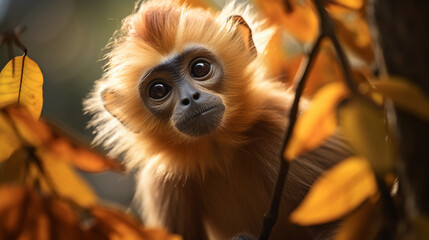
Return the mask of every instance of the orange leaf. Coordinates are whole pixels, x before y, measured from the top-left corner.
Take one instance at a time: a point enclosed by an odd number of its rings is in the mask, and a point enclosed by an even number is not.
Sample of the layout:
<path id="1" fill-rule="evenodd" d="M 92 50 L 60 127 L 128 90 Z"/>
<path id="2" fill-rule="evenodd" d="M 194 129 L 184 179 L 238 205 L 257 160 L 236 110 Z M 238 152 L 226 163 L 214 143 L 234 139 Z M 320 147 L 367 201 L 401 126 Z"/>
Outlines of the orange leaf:
<path id="1" fill-rule="evenodd" d="M 331 0 L 328 2 L 333 3 L 337 3 L 343 6 L 357 10 L 362 8 L 364 5 L 365 0 Z"/>
<path id="2" fill-rule="evenodd" d="M 55 156 L 54 158 L 71 163 L 75 166 L 84 171 L 93 172 L 98 172 L 107 170 L 124 171 L 123 165 L 118 162 L 107 158 L 98 153 L 76 140 L 71 136 L 53 125 L 46 122 L 41 119 L 36 121 L 23 107 L 17 106 L 10 106 L 4 110 L 15 125 L 22 139 L 25 140 L 26 144 L 43 150 L 43 151 Z M 2 115 L 0 115 L 0 129 L 2 129 Z M 3 154 L 9 154 L 9 150 Z M 0 132 L 0 141 L 2 135 Z"/>
<path id="3" fill-rule="evenodd" d="M 314 41 L 318 33 L 318 21 L 317 16 L 315 10 L 311 4 L 310 0 L 297 1 L 299 0 L 289 0 L 290 6 L 285 5 L 285 1 L 281 0 L 255 0 L 255 4 L 260 8 L 269 21 L 276 24 L 283 26 L 285 30 L 289 32 L 295 37 L 299 40 L 303 42 L 310 42 Z"/>
<path id="4" fill-rule="evenodd" d="M 97 222 L 94 228 L 98 231 L 104 232 L 111 239 L 117 239 L 132 240 L 136 239 L 155 240 L 181 240 L 182 238 L 177 235 L 171 234 L 159 229 L 143 229 L 141 225 L 134 219 L 116 210 L 107 208 L 103 208 L 95 206 L 91 210 L 91 214 L 96 218 Z"/>
<path id="5" fill-rule="evenodd" d="M 98 239 L 135 240 L 182 240 L 180 236 L 163 231 L 165 230 L 150 228 L 146 229 L 134 218 L 117 210 L 105 207 L 96 206 L 86 209 L 75 205 L 69 201 L 59 198 L 45 195 L 41 196 L 38 192 L 22 187 L 4 185 L 0 187 L 0 211 L 0 239 L 44 239 L 67 240 L 71 239 L 94 240 Z"/>
<path id="6" fill-rule="evenodd" d="M 66 198 L 71 199 L 77 203 L 81 206 L 91 206 L 97 203 L 97 199 L 96 195 L 91 188 L 75 171 L 75 170 L 64 161 L 58 161 L 54 156 L 44 152 L 38 152 L 39 157 L 41 158 L 46 177 L 48 182 L 42 182 L 42 188 L 46 191 L 50 193 L 51 187 L 53 187 L 57 193 L 61 196 Z M 54 186 L 48 186 L 50 182 Z"/>
<path id="7" fill-rule="evenodd" d="M 16 127 L 18 131 L 20 136 L 26 143 L 36 147 L 40 145 L 49 140 L 51 133 L 50 129 L 46 125 L 39 121 L 33 118 L 26 108 L 19 106 L 8 106 L 5 110 L 8 115 L 12 120 Z"/>
<path id="8" fill-rule="evenodd" d="M 324 223 L 338 219 L 351 211 L 360 205 L 367 198 L 373 196 L 377 193 L 377 186 L 375 178 L 370 166 L 365 159 L 354 157 L 350 157 L 326 172 L 320 177 L 316 181 L 305 198 L 298 207 L 291 215 L 292 222 L 302 225 L 312 225 Z"/>
<path id="9" fill-rule="evenodd" d="M 23 188 L 19 188 L 15 186 L 11 186 L 3 185 L 0 189 L 0 195 L 2 196 L 0 199 L 0 226 L 2 230 L 0 233 L 0 239 L 8 239 L 8 235 L 10 235 L 14 232 L 16 232 L 18 226 L 24 222 L 25 217 L 25 209 L 23 209 L 23 202 L 26 197 L 26 192 Z"/>
<path id="10" fill-rule="evenodd" d="M 45 144 L 44 149 L 52 154 L 56 155 L 57 158 L 68 162 L 72 164 L 81 170 L 89 172 L 99 172 L 109 170 L 121 172 L 125 170 L 124 166 L 120 163 L 114 160 L 108 158 L 81 143 L 76 139 L 59 128 L 50 123 L 46 123 L 53 131 L 53 135 L 50 140 L 50 141 Z"/>
<path id="11" fill-rule="evenodd" d="M 315 95 L 309 107 L 303 115 L 298 118 L 293 134 L 288 147 L 285 151 L 285 158 L 291 160 L 295 159 L 296 157 L 305 152 L 316 148 L 328 137 L 334 133 L 337 127 L 336 112 L 336 108 L 340 101 L 341 101 L 347 96 L 349 91 L 342 82 L 334 82 L 322 87 Z"/>

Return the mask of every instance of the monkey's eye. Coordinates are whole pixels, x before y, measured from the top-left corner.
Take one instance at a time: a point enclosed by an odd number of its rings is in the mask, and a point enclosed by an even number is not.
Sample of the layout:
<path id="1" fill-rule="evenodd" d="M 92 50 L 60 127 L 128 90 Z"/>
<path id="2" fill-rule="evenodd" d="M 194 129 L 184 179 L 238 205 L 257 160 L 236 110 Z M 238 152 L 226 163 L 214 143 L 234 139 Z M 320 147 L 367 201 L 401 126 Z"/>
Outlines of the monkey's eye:
<path id="1" fill-rule="evenodd" d="M 211 64 L 206 61 L 202 60 L 198 60 L 198 61 L 193 62 L 191 66 L 191 77 L 196 78 L 202 78 L 206 76 L 210 73 L 211 69 Z"/>
<path id="2" fill-rule="evenodd" d="M 171 89 L 172 88 L 168 85 L 160 82 L 155 82 L 157 83 L 152 84 L 149 89 L 149 96 L 153 99 L 160 99 L 164 97 L 168 94 Z"/>

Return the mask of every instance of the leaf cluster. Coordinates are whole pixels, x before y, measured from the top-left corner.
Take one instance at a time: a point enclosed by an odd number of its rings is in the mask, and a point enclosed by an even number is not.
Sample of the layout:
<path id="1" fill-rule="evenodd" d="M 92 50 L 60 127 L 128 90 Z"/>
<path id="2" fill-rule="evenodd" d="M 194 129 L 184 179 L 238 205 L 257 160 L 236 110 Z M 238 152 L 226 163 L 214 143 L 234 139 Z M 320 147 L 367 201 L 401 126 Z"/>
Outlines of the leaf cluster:
<path id="1" fill-rule="evenodd" d="M 182 238 L 159 229 L 144 228 L 137 219 L 115 208 L 100 205 L 98 198 L 92 189 L 80 175 L 76 173 L 75 169 L 92 173 L 96 173 L 109 170 L 124 173 L 124 168 L 121 163 L 103 156 L 54 125 L 43 119 L 39 119 L 43 103 L 43 75 L 37 64 L 27 56 L 26 50 L 24 56 L 19 56 L 10 60 L 0 73 L 0 219 L 0 239 L 117 239 L 178 240 Z M 14 35 L 6 34 L 1 37 L 18 38 Z"/>

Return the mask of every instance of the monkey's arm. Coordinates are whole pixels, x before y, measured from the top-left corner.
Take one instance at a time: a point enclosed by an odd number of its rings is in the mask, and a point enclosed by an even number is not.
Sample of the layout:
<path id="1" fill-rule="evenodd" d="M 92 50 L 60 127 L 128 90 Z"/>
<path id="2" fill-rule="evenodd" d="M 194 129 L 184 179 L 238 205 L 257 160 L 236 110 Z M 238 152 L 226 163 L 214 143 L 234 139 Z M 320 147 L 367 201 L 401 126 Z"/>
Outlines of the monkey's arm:
<path id="1" fill-rule="evenodd" d="M 156 176 L 150 176 L 149 172 L 155 171 L 143 171 L 138 179 L 137 188 L 137 194 L 143 197 L 141 205 L 143 218 L 145 225 L 165 228 L 172 233 L 176 233 L 182 236 L 184 240 L 193 239 L 199 239 L 203 240 L 208 239 L 200 213 L 201 213 L 200 207 L 197 202 L 198 198 L 193 192 L 191 184 L 184 184 L 163 179 L 162 177 Z"/>

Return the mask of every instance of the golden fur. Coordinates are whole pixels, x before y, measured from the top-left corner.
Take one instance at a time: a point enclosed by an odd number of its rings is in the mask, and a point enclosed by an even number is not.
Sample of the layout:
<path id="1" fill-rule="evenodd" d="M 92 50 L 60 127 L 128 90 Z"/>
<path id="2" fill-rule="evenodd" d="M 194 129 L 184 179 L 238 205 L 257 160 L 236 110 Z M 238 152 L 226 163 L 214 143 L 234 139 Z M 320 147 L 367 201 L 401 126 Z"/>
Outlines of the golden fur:
<path id="1" fill-rule="evenodd" d="M 276 94 L 284 98 L 291 98 L 278 90 L 285 87 L 266 82 L 259 85 L 255 79 L 265 79 L 262 67 L 255 72 L 255 66 L 263 66 L 258 60 L 250 64 L 251 60 L 244 49 L 241 40 L 234 32 L 235 26 L 227 23 L 227 13 L 223 12 L 217 17 L 201 9 L 192 9 L 185 6 L 170 4 L 160 4 L 157 0 L 146 4 L 134 14 L 125 19 L 122 29 L 123 35 L 113 43 L 112 51 L 107 55 L 109 61 L 103 78 L 97 82 L 95 88 L 90 97 L 85 101 L 86 111 L 97 114 L 91 123 L 97 130 L 96 144 L 104 141 L 104 146 L 111 149 L 111 154 L 118 156 L 122 151 L 139 157 L 130 156 L 125 159 L 132 159 L 129 166 L 136 167 L 145 162 L 140 158 L 151 158 L 164 151 L 163 160 L 171 159 L 174 155 L 174 163 L 164 163 L 174 172 L 193 174 L 204 172 L 204 168 L 212 168 L 225 169 L 225 164 L 218 161 L 208 161 L 212 156 L 213 142 L 219 142 L 224 145 L 233 147 L 247 139 L 241 134 L 252 125 L 259 115 L 266 98 Z M 171 124 L 167 124 L 158 121 L 142 106 L 137 86 L 140 78 L 146 71 L 173 54 L 180 52 L 188 45 L 197 45 L 201 44 L 212 51 L 221 59 L 225 69 L 225 78 L 232 79 L 224 84 L 229 93 L 221 98 L 228 107 L 220 130 L 204 139 L 197 139 L 189 137 L 172 128 Z M 106 112 L 100 100 L 100 92 L 107 88 L 114 89 L 115 93 L 113 105 L 117 116 L 124 116 L 125 120 L 129 126 L 126 127 Z M 207 155 L 208 162 L 193 161 L 195 155 Z M 139 130 L 139 134 L 129 136 L 130 127 Z M 253 35 L 269 35 L 271 31 L 266 30 Z M 250 10 L 240 6 L 243 13 Z M 273 92 L 269 96 L 265 92 Z M 137 148 L 134 142 L 139 143 Z M 181 168 L 186 164 L 186 169 Z"/>
<path id="2" fill-rule="evenodd" d="M 241 15 L 251 27 L 256 48 L 260 54 L 269 40 L 273 31 L 257 20 L 249 7 L 231 3 L 219 15 L 200 9 L 193 9 L 175 2 L 151 1 L 144 4 L 125 20 L 118 36 L 112 43 L 104 75 L 96 84 L 94 90 L 85 101 L 85 110 L 94 115 L 90 125 L 96 129 L 95 143 L 104 145 L 114 157 L 123 154 L 127 167 L 138 170 L 136 198 L 140 201 L 143 219 L 147 225 L 163 227 L 183 235 L 185 239 L 226 239 L 241 231 L 257 234 L 260 228 L 263 214 L 268 207 L 276 175 L 283 136 L 287 121 L 286 114 L 293 96 L 278 82 L 267 80 L 262 54 L 254 59 L 246 50 L 241 36 L 236 31 L 237 25 L 227 18 L 233 15 Z M 219 94 L 226 107 L 221 126 L 212 133 L 203 137 L 190 137 L 178 131 L 171 123 L 157 119 L 146 109 L 139 95 L 138 84 L 143 74 L 160 62 L 180 52 L 189 45 L 202 45 L 216 55 L 224 67 L 224 94 Z M 346 155 L 345 149 L 332 154 L 337 149 L 344 149 L 339 141 L 334 139 L 315 153 L 298 159 L 291 166 L 279 220 L 280 224 L 273 232 L 273 239 L 305 239 L 329 235 L 322 227 L 305 229 L 287 223 L 287 213 L 300 202 L 314 179 L 325 169 Z"/>

